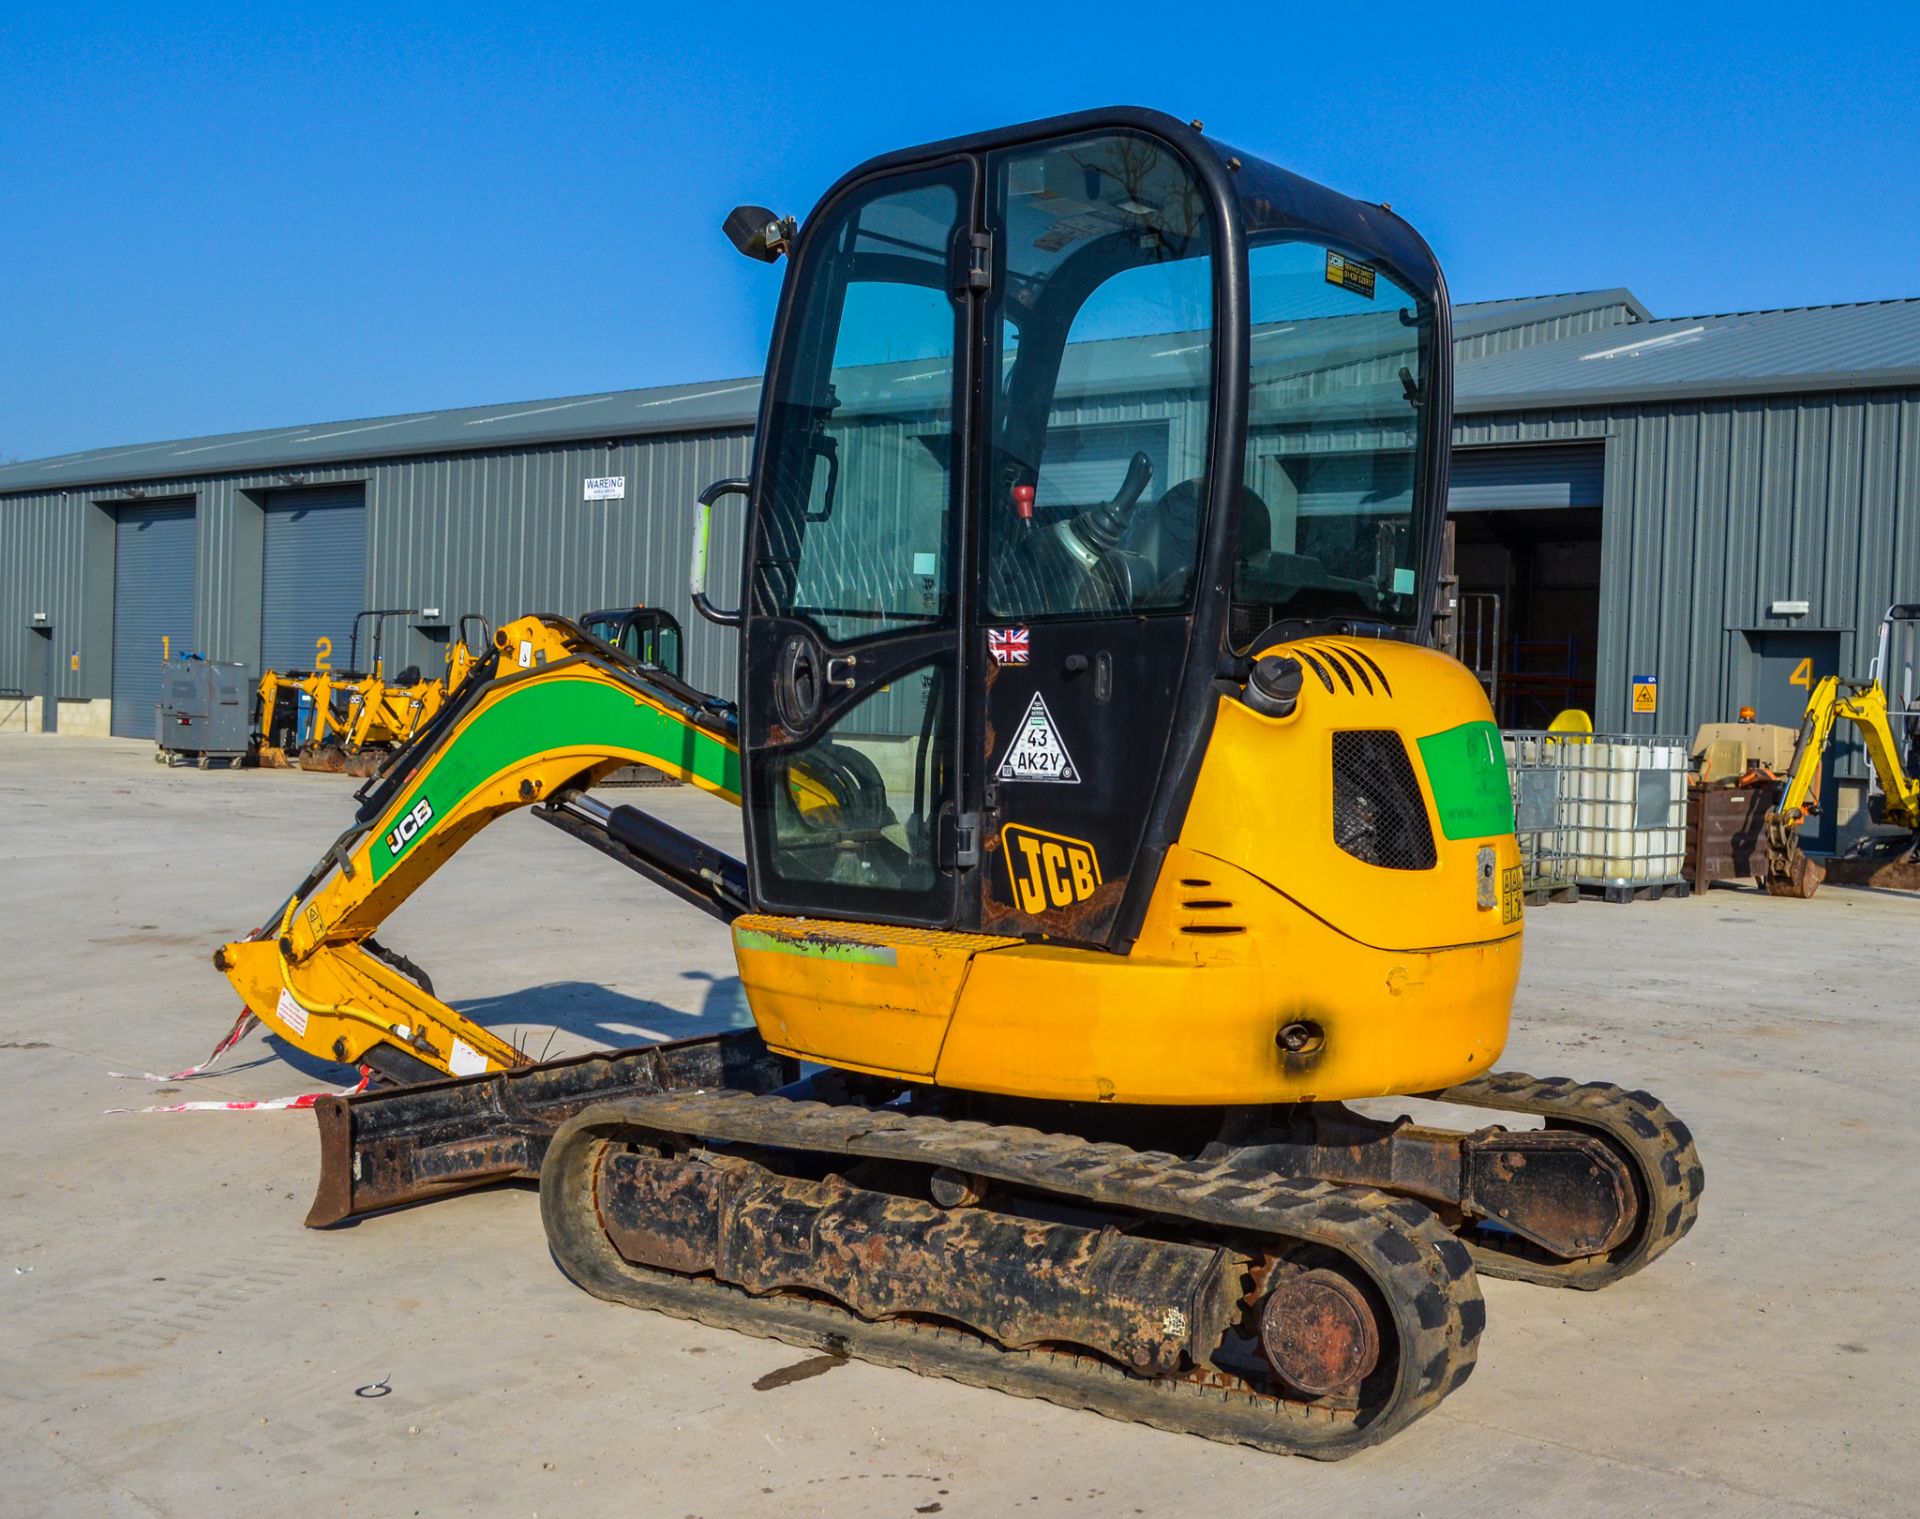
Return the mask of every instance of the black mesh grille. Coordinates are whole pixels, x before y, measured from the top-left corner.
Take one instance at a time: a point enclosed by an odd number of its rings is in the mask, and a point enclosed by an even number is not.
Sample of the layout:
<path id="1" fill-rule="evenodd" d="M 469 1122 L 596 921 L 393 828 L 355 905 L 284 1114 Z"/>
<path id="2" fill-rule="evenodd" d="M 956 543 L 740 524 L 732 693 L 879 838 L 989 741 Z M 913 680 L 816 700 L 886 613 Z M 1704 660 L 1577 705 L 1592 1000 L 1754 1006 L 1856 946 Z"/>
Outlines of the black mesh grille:
<path id="1" fill-rule="evenodd" d="M 1391 731 L 1336 732 L 1333 737 L 1333 839 L 1343 851 L 1367 863 L 1389 869 L 1412 870 L 1433 868 L 1438 860 L 1422 794 L 1402 737 Z"/>

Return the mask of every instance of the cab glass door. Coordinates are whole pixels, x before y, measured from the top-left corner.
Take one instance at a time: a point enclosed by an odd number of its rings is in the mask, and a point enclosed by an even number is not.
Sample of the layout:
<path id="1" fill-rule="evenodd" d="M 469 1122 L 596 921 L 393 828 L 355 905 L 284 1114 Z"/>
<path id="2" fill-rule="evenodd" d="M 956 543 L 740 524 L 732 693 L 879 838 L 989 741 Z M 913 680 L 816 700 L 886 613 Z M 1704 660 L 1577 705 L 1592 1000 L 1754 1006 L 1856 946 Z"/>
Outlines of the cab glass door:
<path id="1" fill-rule="evenodd" d="M 959 162 L 873 182 L 838 201 L 810 231 L 796 269 L 755 481 L 758 500 L 749 554 L 742 698 L 747 751 L 747 822 L 757 904 L 766 909 L 935 925 L 953 921 L 956 727 L 959 719 L 957 551 L 961 513 L 967 313 L 966 268 L 974 196 L 972 166 Z"/>

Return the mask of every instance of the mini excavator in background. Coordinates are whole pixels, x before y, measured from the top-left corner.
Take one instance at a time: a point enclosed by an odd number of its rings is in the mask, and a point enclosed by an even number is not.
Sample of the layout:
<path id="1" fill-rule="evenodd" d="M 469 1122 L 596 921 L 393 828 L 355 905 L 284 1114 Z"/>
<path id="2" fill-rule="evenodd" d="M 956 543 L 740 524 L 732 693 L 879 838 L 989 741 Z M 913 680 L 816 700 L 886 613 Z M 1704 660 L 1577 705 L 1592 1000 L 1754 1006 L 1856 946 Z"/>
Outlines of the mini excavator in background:
<path id="1" fill-rule="evenodd" d="M 1793 759 L 1777 805 L 1766 816 L 1767 860 L 1761 882 L 1772 896 L 1811 898 L 1826 879 L 1837 884 L 1920 888 L 1920 604 L 1892 605 L 1881 622 L 1876 654 L 1865 682 L 1824 676 L 1809 694 Z M 1852 723 L 1863 741 L 1876 785 L 1869 799 L 1870 821 L 1907 830 L 1906 838 L 1868 837 L 1854 850 L 1823 862 L 1804 854 L 1800 837 L 1802 825 L 1821 809 L 1818 788 L 1824 759 L 1839 722 Z"/>
<path id="2" fill-rule="evenodd" d="M 838 182 L 803 225 L 748 206 L 727 221 L 736 247 L 789 265 L 769 357 L 752 474 L 702 494 L 692 601 L 740 637 L 737 708 L 557 616 L 510 622 L 431 722 L 362 788 L 356 819 L 256 933 L 215 955 L 251 1010 L 293 1045 L 413 1084 L 323 1102 L 316 1225 L 490 1181 L 535 1174 L 552 1252 L 572 1279 L 603 1298 L 1269 1450 L 1335 1458 L 1389 1437 L 1468 1378 L 1484 1319 L 1477 1272 L 1563 1287 L 1603 1287 L 1665 1253 L 1693 1224 L 1703 1176 L 1687 1129 L 1648 1093 L 1497 1071 L 1521 959 L 1520 867 L 1499 735 L 1475 677 L 1428 646 L 1446 497 L 1452 354 L 1446 286 L 1428 247 L 1399 216 L 1312 184 L 1158 113 L 1116 108 L 958 139 L 873 160 Z M 426 975 L 373 937 L 383 920 L 481 827 L 522 807 L 730 926 L 752 1029 L 540 1063 L 434 998 Z M 744 809 L 744 861 L 592 792 L 602 776 L 644 762 Z M 723 610 L 706 593 L 711 512 L 728 495 L 747 502 L 741 606 Z M 1364 1117 L 1348 1100 L 1412 1094 L 1543 1124 L 1458 1130 Z"/>

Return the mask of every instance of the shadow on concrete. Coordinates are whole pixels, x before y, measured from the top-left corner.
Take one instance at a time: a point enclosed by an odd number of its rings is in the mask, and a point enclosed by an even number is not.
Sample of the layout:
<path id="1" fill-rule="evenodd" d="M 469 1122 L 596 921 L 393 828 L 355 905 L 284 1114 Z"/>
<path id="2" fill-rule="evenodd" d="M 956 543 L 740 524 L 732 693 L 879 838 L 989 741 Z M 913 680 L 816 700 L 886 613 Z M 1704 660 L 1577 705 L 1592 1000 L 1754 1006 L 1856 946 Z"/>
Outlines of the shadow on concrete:
<path id="1" fill-rule="evenodd" d="M 512 992 L 454 1002 L 449 1005 L 539 1058 L 540 1051 L 515 1036 L 516 1027 L 546 1029 L 616 1047 L 722 1032 L 751 1022 L 738 977 L 715 977 L 705 972 L 686 972 L 686 979 L 708 982 L 696 1014 L 647 998 L 632 997 L 594 983 L 565 981 L 542 984 Z"/>
<path id="2" fill-rule="evenodd" d="M 594 983 L 565 981 L 548 983 L 492 996 L 458 1000 L 449 1005 L 538 1059 L 544 1058 L 549 1030 L 614 1048 L 721 1032 L 752 1023 L 739 978 L 688 970 L 685 980 L 707 983 L 695 1014 L 646 998 L 631 997 Z M 272 1063 L 285 1064 L 310 1082 L 337 1089 L 355 1084 L 358 1068 L 314 1056 L 268 1032 L 263 1052 L 216 1066 L 206 1079 L 224 1077 Z M 176 1084 L 183 1095 L 200 1083 L 190 1079 Z"/>

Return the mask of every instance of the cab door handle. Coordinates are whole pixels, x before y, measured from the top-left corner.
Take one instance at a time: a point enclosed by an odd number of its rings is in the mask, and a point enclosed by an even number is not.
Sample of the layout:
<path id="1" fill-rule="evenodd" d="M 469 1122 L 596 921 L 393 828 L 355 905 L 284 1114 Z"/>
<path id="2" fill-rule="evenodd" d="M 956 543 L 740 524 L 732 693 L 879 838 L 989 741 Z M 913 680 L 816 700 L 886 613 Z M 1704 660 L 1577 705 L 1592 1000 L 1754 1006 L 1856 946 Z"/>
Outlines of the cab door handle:
<path id="1" fill-rule="evenodd" d="M 857 665 L 857 657 L 852 655 L 831 656 L 826 660 L 825 671 L 825 680 L 827 684 L 852 689 L 856 684 L 855 669 Z"/>

